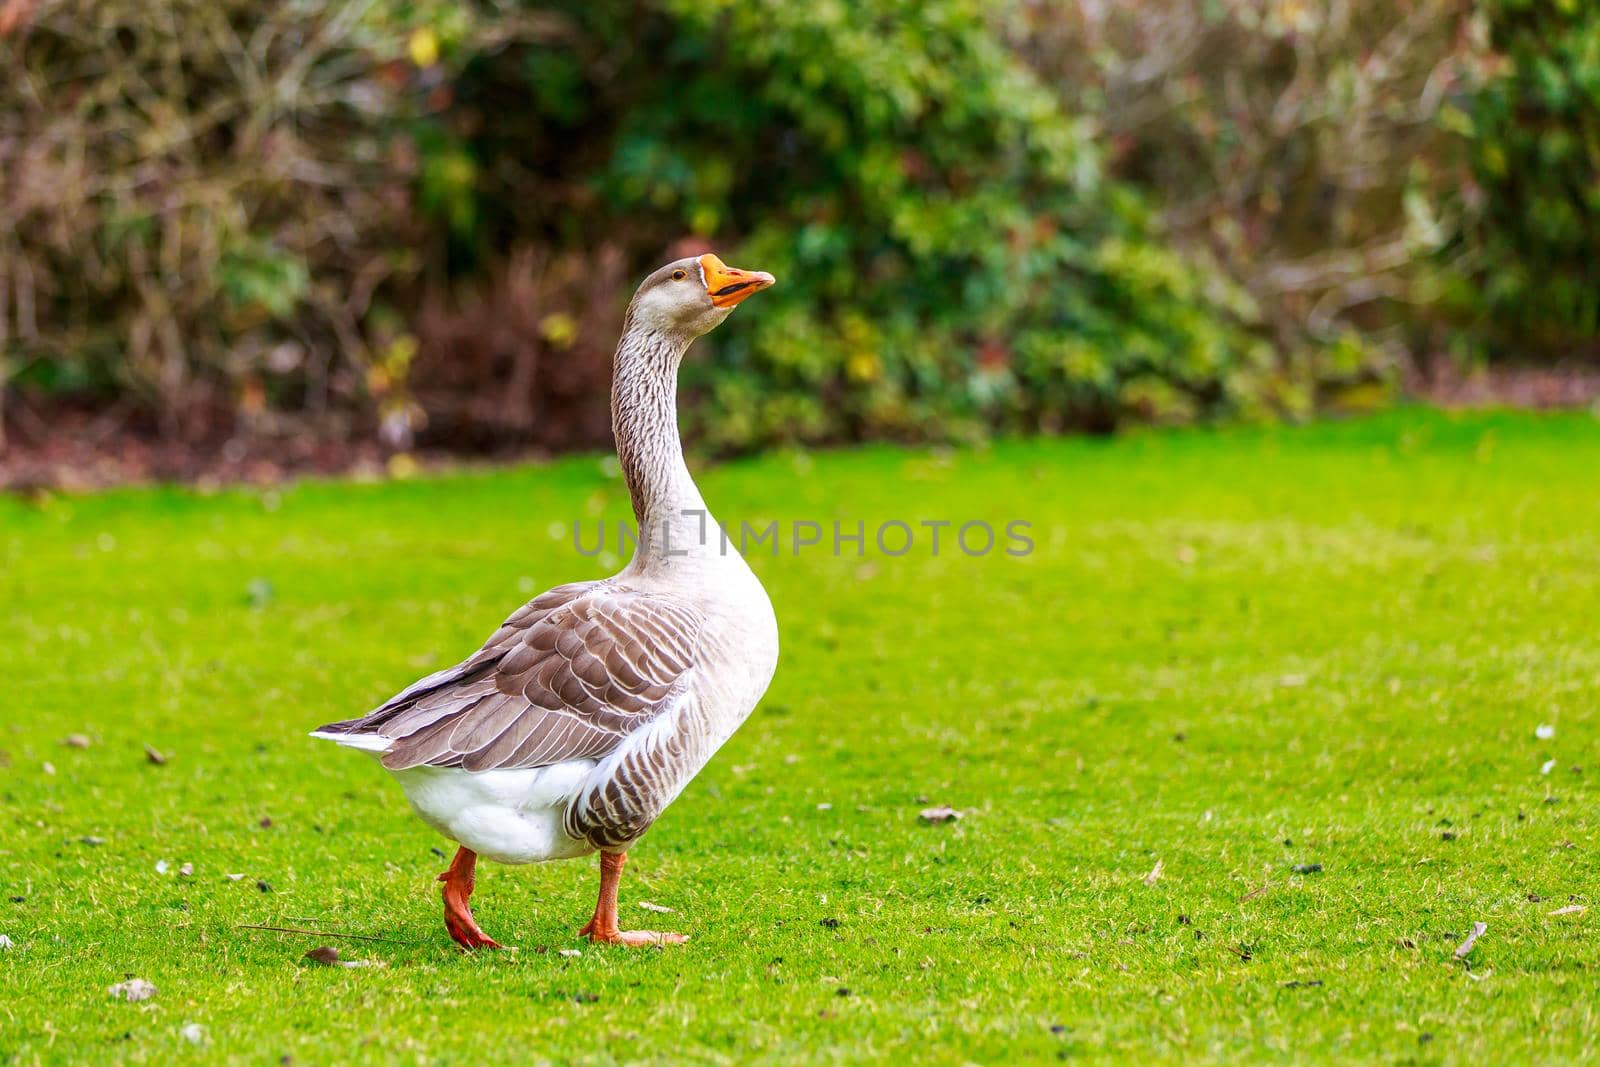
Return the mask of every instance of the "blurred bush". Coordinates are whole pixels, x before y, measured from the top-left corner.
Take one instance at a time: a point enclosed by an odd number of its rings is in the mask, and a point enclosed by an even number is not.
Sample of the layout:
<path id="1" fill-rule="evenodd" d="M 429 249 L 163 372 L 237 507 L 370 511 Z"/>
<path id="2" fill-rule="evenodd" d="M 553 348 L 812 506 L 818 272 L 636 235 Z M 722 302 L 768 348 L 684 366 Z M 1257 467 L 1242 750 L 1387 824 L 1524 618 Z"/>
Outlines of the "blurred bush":
<path id="1" fill-rule="evenodd" d="M 360 0 L 342 5 L 232 0 L 5 0 L 10 33 L 0 45 L 0 381 L 28 396 L 84 397 L 183 436 L 304 431 L 485 446 L 508 440 L 560 446 L 603 443 L 609 358 L 629 282 L 667 257 L 715 246 L 732 262 L 773 270 L 782 283 L 713 336 L 688 370 L 690 432 L 715 450 L 866 437 L 973 439 L 989 433 L 1303 411 L 1370 392 L 1419 350 L 1564 346 L 1593 339 L 1597 16 L 1582 2 L 1146 0 L 1120 6 L 1063 0 L 817 0 L 807 3 Z"/>
<path id="2" fill-rule="evenodd" d="M 621 240 L 634 274 L 652 264 L 678 235 L 737 235 L 739 258 L 778 275 L 781 284 L 709 340 L 710 358 L 689 372 L 709 403 L 685 405 L 700 438 L 717 448 L 856 437 L 977 437 L 993 426 L 1027 429 L 1110 425 L 1126 417 L 1178 419 L 1294 404 L 1297 382 L 1255 331 L 1255 308 L 1202 259 L 1164 248 L 1138 193 L 1105 177 L 1088 131 L 993 33 L 978 2 L 875 0 L 869 3 L 747 4 L 674 0 L 641 13 L 634 5 L 542 4 L 547 32 L 459 57 L 453 107 L 436 117 L 439 149 L 475 161 L 474 206 L 442 209 L 461 264 L 493 262 L 527 234 L 563 248 Z"/>
<path id="3" fill-rule="evenodd" d="M 1473 5 L 1465 0 L 1312 3 L 1301 0 L 1098 4 L 1048 0 L 1023 5 L 1007 30 L 1037 71 L 1096 122 L 1099 139 L 1110 147 L 1112 173 L 1156 193 L 1168 233 L 1179 248 L 1206 248 L 1261 308 L 1281 351 L 1336 351 L 1355 337 L 1392 366 L 1429 342 L 1418 306 L 1456 228 L 1436 214 L 1442 195 L 1459 179 L 1462 151 L 1441 118 L 1465 86 L 1475 58 Z"/>
<path id="4" fill-rule="evenodd" d="M 1600 357 L 1600 6 L 1590 0 L 1488 0 L 1483 4 L 1491 45 L 1470 96 L 1443 116 L 1449 128 L 1462 134 L 1470 147 L 1471 179 L 1460 185 L 1467 221 L 1459 240 L 1468 263 L 1440 295 L 1457 322 L 1471 329 L 1463 337 L 1487 346 L 1495 354 L 1532 359 L 1584 353 Z"/>
<path id="5" fill-rule="evenodd" d="M 598 242 L 581 253 L 555 254 L 516 244 L 488 268 L 486 277 L 463 277 L 450 287 L 430 286 L 414 319 L 421 353 L 410 383 L 425 415 L 429 436 L 462 448 L 489 449 L 506 442 L 533 441 L 552 448 L 592 445 L 610 440 L 610 360 L 621 326 L 623 303 L 633 284 L 619 247 Z"/>
<path id="6" fill-rule="evenodd" d="M 1600 6 L 1580 0 L 1401 0 L 1313 3 L 1302 0 L 1231 0 L 1202 4 L 1157 0 L 1111 5 L 1063 0 L 1033 0 L 1012 10 L 1006 34 L 1046 81 L 1095 122 L 1113 174 L 1155 194 L 1168 233 L 1179 248 L 1205 247 L 1261 308 L 1281 351 L 1356 339 L 1392 366 L 1447 353 L 1459 359 L 1555 359 L 1600 353 L 1600 31 Z"/>
<path id="7" fill-rule="evenodd" d="M 157 418 L 165 434 L 202 440 L 236 424 L 269 433 L 283 411 L 340 423 L 375 415 L 391 398 L 369 387 L 368 368 L 403 320 L 382 307 L 380 295 L 393 280 L 412 278 L 421 269 L 408 163 L 381 134 L 398 103 L 378 58 L 404 42 L 364 2 L 334 5 L 244 0 L 67 0 L 41 3 L 0 47 L 0 342 L 14 386 L 79 396 Z"/>

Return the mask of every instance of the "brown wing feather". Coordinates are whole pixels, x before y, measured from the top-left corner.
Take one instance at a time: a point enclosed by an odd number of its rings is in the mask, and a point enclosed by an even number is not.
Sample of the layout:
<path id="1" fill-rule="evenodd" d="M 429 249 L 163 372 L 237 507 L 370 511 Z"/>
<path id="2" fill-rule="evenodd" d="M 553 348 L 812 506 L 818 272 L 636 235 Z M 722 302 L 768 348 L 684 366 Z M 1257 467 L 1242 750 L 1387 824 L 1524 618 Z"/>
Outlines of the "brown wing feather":
<path id="1" fill-rule="evenodd" d="M 322 727 L 323 732 L 373 735 L 394 740 L 382 760 L 391 770 L 420 766 L 459 766 L 471 771 L 542 766 L 577 758 L 595 758 L 611 751 L 630 733 L 655 717 L 692 664 L 703 618 L 693 609 L 666 597 L 599 582 L 563 586 L 545 593 L 514 613 L 476 654 L 456 666 L 427 677 L 362 718 Z"/>

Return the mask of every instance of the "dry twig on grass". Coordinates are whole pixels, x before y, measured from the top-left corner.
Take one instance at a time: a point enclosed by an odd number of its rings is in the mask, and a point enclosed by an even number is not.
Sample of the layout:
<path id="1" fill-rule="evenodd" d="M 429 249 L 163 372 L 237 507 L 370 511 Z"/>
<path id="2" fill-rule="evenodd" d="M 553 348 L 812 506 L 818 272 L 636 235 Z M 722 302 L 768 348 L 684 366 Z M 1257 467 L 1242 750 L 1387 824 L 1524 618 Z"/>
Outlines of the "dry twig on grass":
<path id="1" fill-rule="evenodd" d="M 414 942 L 372 935 L 332 932 L 309 929 L 284 927 L 261 924 L 237 924 L 235 928 L 257 930 L 311 936 L 349 939 L 400 944 L 416 944 Z"/>

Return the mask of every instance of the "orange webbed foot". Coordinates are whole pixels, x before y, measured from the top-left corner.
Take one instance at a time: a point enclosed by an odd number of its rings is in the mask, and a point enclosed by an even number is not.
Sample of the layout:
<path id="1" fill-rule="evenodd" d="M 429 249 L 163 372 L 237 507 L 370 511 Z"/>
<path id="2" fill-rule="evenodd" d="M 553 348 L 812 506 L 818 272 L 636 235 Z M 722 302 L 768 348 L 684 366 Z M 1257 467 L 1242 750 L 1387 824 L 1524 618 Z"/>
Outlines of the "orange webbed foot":
<path id="1" fill-rule="evenodd" d="M 687 936 L 671 932 L 643 931 L 621 931 L 617 924 L 617 894 L 621 871 L 626 861 L 626 852 L 602 852 L 600 860 L 601 885 L 594 916 L 579 932 L 579 936 L 586 938 L 593 943 L 621 945 L 631 947 L 646 947 L 685 943 L 689 940 Z"/>
<path id="2" fill-rule="evenodd" d="M 687 943 L 690 937 L 678 933 L 643 930 L 622 931 L 613 928 L 608 930 L 597 927 L 595 922 L 592 920 L 579 931 L 579 935 L 596 944 L 622 945 L 628 947 L 652 947 Z"/>
<path id="3" fill-rule="evenodd" d="M 442 891 L 446 929 L 453 941 L 466 951 L 473 951 L 482 948 L 498 949 L 503 947 L 482 931 L 476 923 L 468 904 L 474 887 L 475 854 L 462 847 L 449 869 L 437 877 L 443 884 Z"/>

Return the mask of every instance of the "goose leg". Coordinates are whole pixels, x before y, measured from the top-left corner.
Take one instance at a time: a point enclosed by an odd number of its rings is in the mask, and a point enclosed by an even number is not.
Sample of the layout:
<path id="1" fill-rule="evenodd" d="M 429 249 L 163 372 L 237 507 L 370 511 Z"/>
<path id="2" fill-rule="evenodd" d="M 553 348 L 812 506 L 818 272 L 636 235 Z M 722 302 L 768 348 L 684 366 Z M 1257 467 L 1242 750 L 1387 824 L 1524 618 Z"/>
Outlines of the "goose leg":
<path id="1" fill-rule="evenodd" d="M 454 941 L 465 950 L 502 947 L 481 930 L 476 923 L 469 906 L 469 900 L 474 888 L 476 853 L 460 846 L 448 870 L 438 876 L 438 881 L 444 883 L 442 892 L 447 930 Z"/>
<path id="2" fill-rule="evenodd" d="M 612 853 L 602 852 L 600 858 L 601 882 L 598 900 L 593 918 L 579 931 L 580 935 L 596 943 L 618 944 L 634 947 L 685 943 L 689 938 L 677 933 L 642 930 L 634 931 L 619 931 L 617 914 L 618 892 L 621 872 L 626 860 L 626 852 Z"/>

